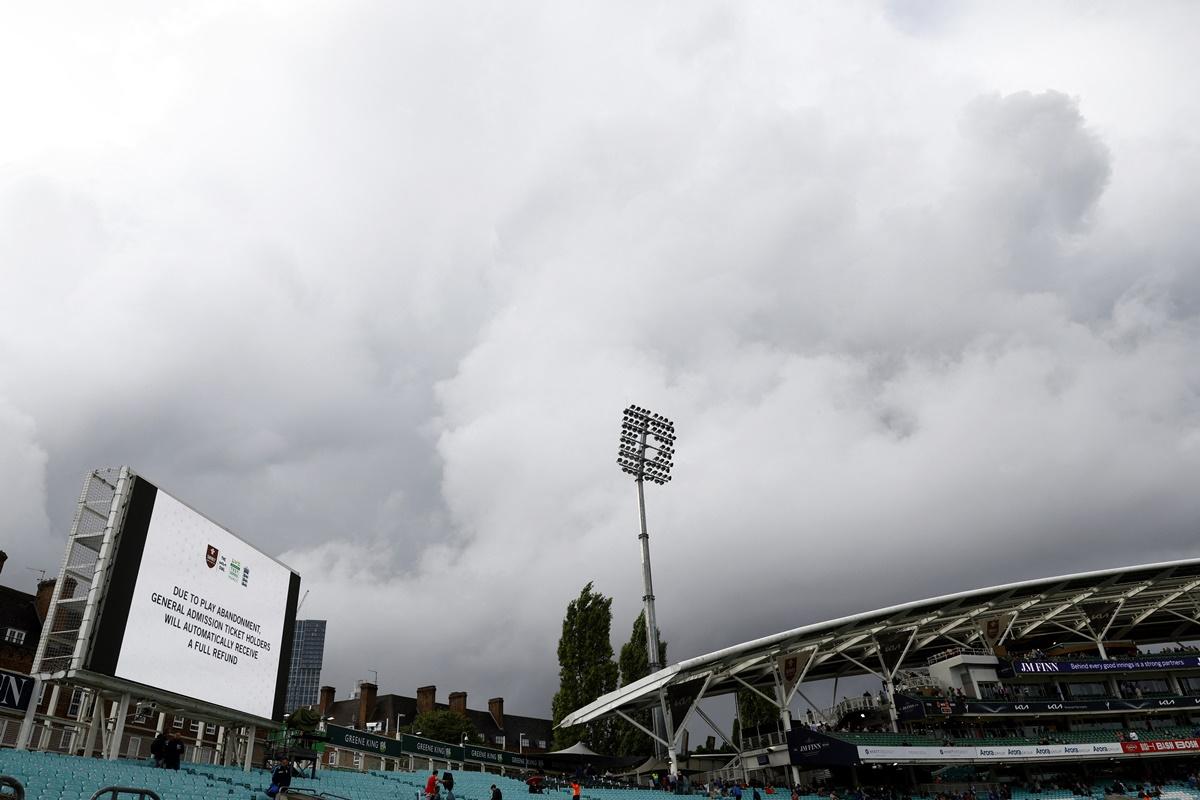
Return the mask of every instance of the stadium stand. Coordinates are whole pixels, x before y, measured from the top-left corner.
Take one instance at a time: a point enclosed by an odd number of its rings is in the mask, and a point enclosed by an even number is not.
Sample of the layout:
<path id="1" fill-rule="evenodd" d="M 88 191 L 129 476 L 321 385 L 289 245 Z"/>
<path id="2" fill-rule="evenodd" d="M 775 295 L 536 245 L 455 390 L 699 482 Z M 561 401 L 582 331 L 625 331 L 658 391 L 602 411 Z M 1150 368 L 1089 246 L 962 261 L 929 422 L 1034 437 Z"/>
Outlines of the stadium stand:
<path id="1" fill-rule="evenodd" d="M 97 790 L 107 786 L 124 786 L 151 789 L 164 800 L 218 800 L 222 798 L 264 798 L 271 779 L 268 771 L 258 769 L 246 774 L 240 768 L 184 763 L 179 771 L 152 768 L 148 761 L 88 759 L 60 754 L 4 749 L 0 751 L 0 773 L 13 776 L 23 784 L 29 800 L 89 800 Z M 366 772 L 327 769 L 319 771 L 316 779 L 297 777 L 292 781 L 292 792 L 345 800 L 415 800 L 422 790 L 427 773 L 402 771 Z M 523 779 L 489 773 L 455 771 L 455 800 L 489 800 L 491 784 L 496 784 L 509 799 L 529 794 Z M 588 787 L 582 796 L 587 800 L 666 800 L 673 795 L 651 789 Z M 551 787 L 545 792 L 548 798 L 569 798 L 569 790 Z"/>

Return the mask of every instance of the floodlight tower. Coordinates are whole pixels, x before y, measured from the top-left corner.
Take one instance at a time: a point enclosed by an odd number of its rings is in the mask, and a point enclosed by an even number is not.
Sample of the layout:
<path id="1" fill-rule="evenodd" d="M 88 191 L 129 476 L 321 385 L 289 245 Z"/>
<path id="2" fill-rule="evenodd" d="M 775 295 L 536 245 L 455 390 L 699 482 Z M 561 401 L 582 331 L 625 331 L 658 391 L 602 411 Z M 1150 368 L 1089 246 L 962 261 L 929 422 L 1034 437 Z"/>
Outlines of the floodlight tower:
<path id="1" fill-rule="evenodd" d="M 655 610 L 644 495 L 644 484 L 646 479 L 661 486 L 670 481 L 675 438 L 673 423 L 669 419 L 638 406 L 632 405 L 624 410 L 617 462 L 622 470 L 635 478 L 639 508 L 641 553 L 644 590 L 644 601 L 649 668 L 651 673 L 661 670 L 659 638 Z M 655 708 L 653 716 L 655 736 L 664 737 L 663 715 L 659 708 Z M 662 756 L 661 742 L 655 741 L 655 754 Z"/>

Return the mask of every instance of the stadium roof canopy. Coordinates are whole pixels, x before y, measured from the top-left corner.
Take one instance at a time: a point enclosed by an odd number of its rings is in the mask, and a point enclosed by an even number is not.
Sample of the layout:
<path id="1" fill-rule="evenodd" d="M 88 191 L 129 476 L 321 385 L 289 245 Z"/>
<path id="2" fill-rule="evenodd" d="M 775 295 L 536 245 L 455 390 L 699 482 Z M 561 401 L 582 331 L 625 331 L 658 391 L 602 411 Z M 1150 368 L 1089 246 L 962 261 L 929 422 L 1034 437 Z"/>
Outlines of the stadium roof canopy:
<path id="1" fill-rule="evenodd" d="M 1013 651 L 1046 650 L 1062 644 L 1132 640 L 1142 645 L 1174 642 L 1200 636 L 1200 558 L 1033 580 L 948 595 L 804 626 L 679 662 L 606 695 L 564 717 L 560 726 L 583 724 L 615 713 L 627 713 L 659 705 L 661 692 L 672 706 L 690 706 L 697 698 L 725 694 L 749 687 L 774 698 L 781 658 L 797 655 L 801 673 L 796 683 L 874 673 L 886 674 L 923 667 L 950 648 L 987 649 L 996 644 Z"/>

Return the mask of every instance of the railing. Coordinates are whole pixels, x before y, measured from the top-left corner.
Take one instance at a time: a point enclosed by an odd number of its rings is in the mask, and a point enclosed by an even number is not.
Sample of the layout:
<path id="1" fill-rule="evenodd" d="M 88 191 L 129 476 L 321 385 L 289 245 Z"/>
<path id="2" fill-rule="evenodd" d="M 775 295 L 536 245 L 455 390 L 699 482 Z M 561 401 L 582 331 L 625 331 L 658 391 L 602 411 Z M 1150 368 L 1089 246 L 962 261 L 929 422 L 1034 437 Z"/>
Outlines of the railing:
<path id="1" fill-rule="evenodd" d="M 928 688 L 937 689 L 945 689 L 944 685 L 931 676 L 918 674 L 904 677 L 899 679 L 896 683 L 896 687 L 897 691 L 903 691 Z"/>
<path id="2" fill-rule="evenodd" d="M 25 794 L 24 788 L 20 781 L 10 776 L 4 775 L 0 775 L 0 788 L 12 789 L 12 794 L 0 790 L 0 798 L 15 798 L 15 800 L 25 800 Z"/>
<path id="3" fill-rule="evenodd" d="M 926 660 L 926 665 L 932 665 L 949 659 L 954 657 L 964 655 L 985 656 L 996 657 L 992 651 L 978 648 L 958 647 L 954 647 L 937 653 Z"/>
<path id="4" fill-rule="evenodd" d="M 821 712 L 822 716 L 829 722 L 837 722 L 846 714 L 851 712 L 881 709 L 885 709 L 890 705 L 886 699 L 881 703 L 873 696 L 869 698 L 861 696 L 845 699 L 834 706 Z"/>
<path id="5" fill-rule="evenodd" d="M 91 800 L 102 800 L 106 794 L 113 800 L 117 800 L 120 795 L 130 795 L 135 796 L 140 800 L 161 800 L 161 798 L 155 791 L 146 788 L 109 786 L 99 790 L 92 795 Z"/>

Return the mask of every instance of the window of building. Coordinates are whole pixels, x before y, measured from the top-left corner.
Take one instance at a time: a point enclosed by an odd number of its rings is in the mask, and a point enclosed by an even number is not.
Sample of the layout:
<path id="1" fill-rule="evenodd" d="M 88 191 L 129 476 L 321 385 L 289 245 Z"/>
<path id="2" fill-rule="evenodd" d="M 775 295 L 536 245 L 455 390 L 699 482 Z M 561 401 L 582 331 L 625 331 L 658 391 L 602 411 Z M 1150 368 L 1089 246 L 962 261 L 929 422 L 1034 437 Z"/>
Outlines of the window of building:
<path id="1" fill-rule="evenodd" d="M 26 636 L 26 632 L 23 630 L 12 628 L 7 628 L 5 634 L 5 642 L 20 645 L 24 643 Z"/>
<path id="2" fill-rule="evenodd" d="M 537 747 L 540 749 L 546 749 L 547 745 L 547 740 L 537 740 Z"/>
<path id="3" fill-rule="evenodd" d="M 362 767 L 363 759 L 363 754 L 356 752 L 353 758 L 353 765 L 356 769 L 360 769 Z"/>
<path id="4" fill-rule="evenodd" d="M 201 723 L 197 720 L 191 723 L 190 730 L 194 733 L 199 733 L 201 728 Z"/>
<path id="5" fill-rule="evenodd" d="M 328 765 L 332 766 L 336 766 L 337 762 L 337 750 L 329 750 L 327 754 L 327 761 Z"/>
<path id="6" fill-rule="evenodd" d="M 67 712 L 67 716 L 71 718 L 76 718 L 80 709 L 83 694 L 81 689 L 75 688 L 72 692 L 69 705 Z"/>
<path id="7" fill-rule="evenodd" d="M 45 698 L 48 684 L 43 682 L 41 685 L 37 702 L 37 705 L 40 706 L 45 702 Z"/>
<path id="8" fill-rule="evenodd" d="M 211 736 L 216 734 L 216 727 L 217 727 L 215 723 L 206 723 L 205 730 L 206 734 Z"/>
<path id="9" fill-rule="evenodd" d="M 174 716 L 173 718 L 172 727 L 176 729 L 183 729 L 185 721 L 183 717 L 179 716 Z"/>

